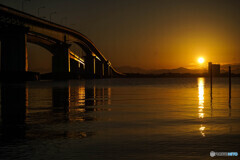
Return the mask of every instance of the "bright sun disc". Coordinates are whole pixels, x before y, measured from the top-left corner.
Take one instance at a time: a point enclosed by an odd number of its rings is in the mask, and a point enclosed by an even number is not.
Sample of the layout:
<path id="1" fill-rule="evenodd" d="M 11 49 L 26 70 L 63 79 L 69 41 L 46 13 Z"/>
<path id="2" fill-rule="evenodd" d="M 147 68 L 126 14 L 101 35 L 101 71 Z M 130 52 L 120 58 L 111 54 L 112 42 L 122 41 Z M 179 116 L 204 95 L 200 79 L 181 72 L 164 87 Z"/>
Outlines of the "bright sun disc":
<path id="1" fill-rule="evenodd" d="M 204 61 L 204 58 L 200 57 L 199 59 L 198 57 L 198 61 L 201 65 Z"/>

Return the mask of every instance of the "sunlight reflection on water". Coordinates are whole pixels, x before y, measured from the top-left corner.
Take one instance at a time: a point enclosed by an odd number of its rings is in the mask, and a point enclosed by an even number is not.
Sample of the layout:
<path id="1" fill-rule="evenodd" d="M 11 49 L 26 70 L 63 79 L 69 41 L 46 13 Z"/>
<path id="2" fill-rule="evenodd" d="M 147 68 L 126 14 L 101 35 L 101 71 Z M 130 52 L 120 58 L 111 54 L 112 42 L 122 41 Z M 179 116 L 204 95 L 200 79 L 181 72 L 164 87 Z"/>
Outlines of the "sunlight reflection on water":
<path id="1" fill-rule="evenodd" d="M 204 89 L 205 79 L 203 78 L 198 78 L 198 94 L 199 104 L 198 109 L 199 107 L 199 111 L 198 115 L 199 113 L 199 118 L 204 118 Z M 205 137 L 205 133 L 204 132 L 205 128 L 201 123 L 201 127 L 199 129 L 203 137 Z"/>

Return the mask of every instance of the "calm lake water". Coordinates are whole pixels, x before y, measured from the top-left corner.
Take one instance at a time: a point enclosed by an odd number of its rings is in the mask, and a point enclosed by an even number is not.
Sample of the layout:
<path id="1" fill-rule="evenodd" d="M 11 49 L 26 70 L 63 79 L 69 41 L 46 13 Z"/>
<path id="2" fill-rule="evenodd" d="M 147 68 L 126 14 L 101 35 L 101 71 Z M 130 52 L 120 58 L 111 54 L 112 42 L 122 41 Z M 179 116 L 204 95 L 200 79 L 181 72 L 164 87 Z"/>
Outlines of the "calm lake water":
<path id="1" fill-rule="evenodd" d="M 240 78 L 232 78 L 232 98 L 230 107 L 228 97 L 228 78 L 215 78 L 213 82 L 213 99 L 210 98 L 209 80 L 204 78 L 159 78 L 149 79 L 116 79 L 88 80 L 61 82 L 42 81 L 38 82 L 29 82 L 22 84 L 1 84 L 1 109 L 0 132 L 0 159 L 84 159 L 102 160 L 111 159 L 180 159 L 224 159 L 225 157 L 210 158 L 209 151 L 224 152 L 240 152 Z M 240 156 L 228 158 L 235 159 Z"/>

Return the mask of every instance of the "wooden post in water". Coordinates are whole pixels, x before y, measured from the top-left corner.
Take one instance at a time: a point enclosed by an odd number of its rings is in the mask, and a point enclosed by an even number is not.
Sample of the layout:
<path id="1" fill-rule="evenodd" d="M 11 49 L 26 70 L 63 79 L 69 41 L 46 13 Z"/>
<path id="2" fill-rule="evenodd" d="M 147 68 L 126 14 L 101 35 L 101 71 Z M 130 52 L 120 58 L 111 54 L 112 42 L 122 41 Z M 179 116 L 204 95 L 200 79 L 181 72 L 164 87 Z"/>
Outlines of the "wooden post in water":
<path id="1" fill-rule="evenodd" d="M 229 66 L 229 103 L 231 103 L 231 66 Z"/>
<path id="2" fill-rule="evenodd" d="M 210 83 L 210 90 L 211 102 L 212 100 L 212 62 L 209 62 L 209 64 L 208 68 L 209 66 L 208 70 L 209 69 Z"/>

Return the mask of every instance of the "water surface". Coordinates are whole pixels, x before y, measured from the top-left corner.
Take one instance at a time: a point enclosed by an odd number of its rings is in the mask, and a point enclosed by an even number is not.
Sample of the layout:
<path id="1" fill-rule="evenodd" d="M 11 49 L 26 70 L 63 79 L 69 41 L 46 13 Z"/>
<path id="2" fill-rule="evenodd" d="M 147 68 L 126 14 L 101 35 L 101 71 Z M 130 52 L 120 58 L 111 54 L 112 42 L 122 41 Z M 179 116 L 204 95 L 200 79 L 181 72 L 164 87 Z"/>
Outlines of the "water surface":
<path id="1" fill-rule="evenodd" d="M 209 80 L 204 78 L 148 78 L 146 79 L 112 79 L 53 82 L 49 81 L 31 82 L 16 84 L 1 84 L 1 109 L 0 132 L 0 159 L 105 159 L 195 159 L 214 159 L 209 156 L 210 151 L 227 152 L 239 152 L 240 144 L 240 78 L 233 78 L 231 106 L 229 105 L 228 92 L 228 79 L 224 78 L 213 79 L 213 99 L 210 98 Z"/>

